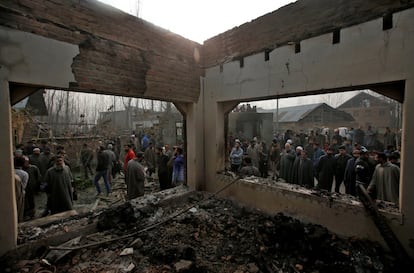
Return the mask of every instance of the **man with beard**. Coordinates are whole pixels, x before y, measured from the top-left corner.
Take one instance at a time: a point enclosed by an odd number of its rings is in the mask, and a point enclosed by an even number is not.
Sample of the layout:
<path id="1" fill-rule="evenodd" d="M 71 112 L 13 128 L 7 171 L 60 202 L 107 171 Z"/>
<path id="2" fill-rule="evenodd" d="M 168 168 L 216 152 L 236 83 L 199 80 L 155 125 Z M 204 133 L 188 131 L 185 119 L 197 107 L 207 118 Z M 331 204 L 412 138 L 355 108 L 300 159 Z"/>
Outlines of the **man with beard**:
<path id="1" fill-rule="evenodd" d="M 307 153 L 305 150 L 301 150 L 300 153 L 300 157 L 296 159 L 293 168 L 293 183 L 296 184 L 310 188 L 314 187 L 314 173 L 313 162 L 307 157 Z"/>
<path id="2" fill-rule="evenodd" d="M 292 149 L 290 143 L 287 142 L 285 145 L 285 149 L 281 157 L 280 164 L 280 171 L 279 176 L 284 179 L 286 183 L 292 183 L 292 170 L 294 161 L 296 157 L 295 151 Z"/>
<path id="3" fill-rule="evenodd" d="M 345 171 L 347 164 L 348 160 L 352 157 L 350 155 L 346 153 L 346 148 L 344 145 L 340 145 L 338 149 L 339 153 L 335 155 L 336 164 L 335 175 L 335 192 L 339 193 L 340 187 L 342 183 L 344 180 Z"/>
<path id="4" fill-rule="evenodd" d="M 40 167 L 40 156 L 41 152 L 40 148 L 37 147 L 33 149 L 33 152 L 29 157 L 30 164 L 37 166 L 39 169 Z"/>
<path id="5" fill-rule="evenodd" d="M 399 196 L 399 189 L 400 169 L 395 165 L 387 161 L 387 157 L 385 153 L 376 153 L 376 159 L 379 163 L 376 167 L 373 174 L 372 179 L 367 189 L 368 193 L 375 193 L 377 198 L 377 199 L 396 203 L 398 206 Z"/>
<path id="6" fill-rule="evenodd" d="M 326 155 L 321 156 L 317 164 L 316 165 L 316 172 L 318 175 L 318 188 L 329 191 L 330 192 L 332 188 L 333 181 L 334 175 L 334 171 L 336 167 L 336 162 L 334 156 L 334 149 L 333 147 L 329 147 Z"/>
<path id="7" fill-rule="evenodd" d="M 69 167 L 64 164 L 64 157 L 59 154 L 56 158 L 55 165 L 46 172 L 44 180 L 45 184 L 45 190 L 48 196 L 48 203 L 47 205 L 51 212 L 51 214 L 55 214 L 69 210 L 72 210 L 73 202 L 73 190 L 72 185 L 73 179 L 72 174 Z"/>

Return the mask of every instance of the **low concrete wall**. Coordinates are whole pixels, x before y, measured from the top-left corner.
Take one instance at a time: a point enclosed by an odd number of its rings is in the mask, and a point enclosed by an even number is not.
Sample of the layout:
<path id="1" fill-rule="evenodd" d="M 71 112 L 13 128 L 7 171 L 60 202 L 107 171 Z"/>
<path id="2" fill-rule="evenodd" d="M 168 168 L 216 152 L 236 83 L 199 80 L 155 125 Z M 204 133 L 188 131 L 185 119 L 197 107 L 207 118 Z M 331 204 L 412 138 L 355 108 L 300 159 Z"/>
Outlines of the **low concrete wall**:
<path id="1" fill-rule="evenodd" d="M 221 196 L 229 198 L 244 205 L 261 210 L 267 213 L 272 214 L 282 213 L 290 216 L 302 221 L 324 226 L 332 232 L 342 236 L 364 238 L 378 242 L 385 247 L 387 247 L 383 239 L 378 230 L 360 202 L 342 198 L 330 198 L 313 194 L 312 191 L 294 185 L 282 183 L 278 183 L 257 178 L 250 180 L 240 180 L 223 192 Z M 394 231 L 399 237 L 400 240 L 411 256 L 414 254 L 409 248 L 409 239 L 402 234 L 407 234 L 406 228 L 403 223 L 403 215 L 396 213 L 386 211 L 382 211 Z M 217 173 L 215 182 L 209 184 L 209 191 L 216 191 L 233 180 L 234 178 Z"/>

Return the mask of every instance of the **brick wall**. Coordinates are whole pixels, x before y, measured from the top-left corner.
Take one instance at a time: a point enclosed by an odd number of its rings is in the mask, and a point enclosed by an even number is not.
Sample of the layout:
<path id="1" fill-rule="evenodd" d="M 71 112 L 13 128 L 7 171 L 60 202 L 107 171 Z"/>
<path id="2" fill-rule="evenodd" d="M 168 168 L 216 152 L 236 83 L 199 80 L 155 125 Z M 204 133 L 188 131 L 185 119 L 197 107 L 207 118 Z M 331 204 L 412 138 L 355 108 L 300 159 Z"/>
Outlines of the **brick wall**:
<path id="1" fill-rule="evenodd" d="M 245 56 L 264 51 L 267 49 L 273 49 L 289 42 L 296 42 L 348 26 L 357 24 L 381 17 L 388 13 L 407 8 L 414 5 L 414 0 L 408 0 L 399 1 L 391 0 L 299 0 L 299 1 L 288 5 L 268 14 L 212 38 L 204 42 L 203 51 L 203 63 L 205 67 L 210 67 Z"/>
<path id="2" fill-rule="evenodd" d="M 79 45 L 80 53 L 74 60 L 72 67 L 76 81 L 69 84 L 71 90 L 142 97 L 174 101 L 195 102 L 199 95 L 199 78 L 202 73 L 197 60 L 194 59 L 194 52 L 200 45 L 156 26 L 98 2 L 91 0 L 63 0 L 59 1 L 47 0 L 22 0 L 16 1 L 0 0 L 0 25 L 10 28 L 23 31 L 66 42 Z"/>

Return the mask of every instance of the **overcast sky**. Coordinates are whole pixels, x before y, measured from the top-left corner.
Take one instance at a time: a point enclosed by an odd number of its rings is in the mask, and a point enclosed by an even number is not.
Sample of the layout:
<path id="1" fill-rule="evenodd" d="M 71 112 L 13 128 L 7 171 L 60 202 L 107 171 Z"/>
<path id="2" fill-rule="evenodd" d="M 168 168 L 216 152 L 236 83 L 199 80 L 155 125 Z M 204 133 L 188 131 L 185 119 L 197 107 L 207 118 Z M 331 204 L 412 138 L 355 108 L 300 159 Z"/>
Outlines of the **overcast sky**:
<path id="1" fill-rule="evenodd" d="M 137 15 L 141 18 L 189 39 L 201 43 L 209 38 L 275 10 L 294 1 L 295 0 L 193 0 L 98 0 L 100 1 L 109 4 L 133 15 Z"/>

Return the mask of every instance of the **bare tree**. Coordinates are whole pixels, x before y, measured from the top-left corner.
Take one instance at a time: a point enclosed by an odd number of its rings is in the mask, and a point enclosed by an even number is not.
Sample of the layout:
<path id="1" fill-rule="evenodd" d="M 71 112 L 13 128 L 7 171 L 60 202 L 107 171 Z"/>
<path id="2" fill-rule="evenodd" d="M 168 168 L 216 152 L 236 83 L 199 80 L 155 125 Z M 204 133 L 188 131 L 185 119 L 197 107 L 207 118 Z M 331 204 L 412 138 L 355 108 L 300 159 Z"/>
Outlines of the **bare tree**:
<path id="1" fill-rule="evenodd" d="M 131 110 L 132 102 L 133 98 L 131 97 L 126 97 L 128 98 L 122 97 L 122 102 L 126 111 L 127 119 L 126 117 L 126 122 L 127 128 L 130 128 L 131 122 Z"/>

